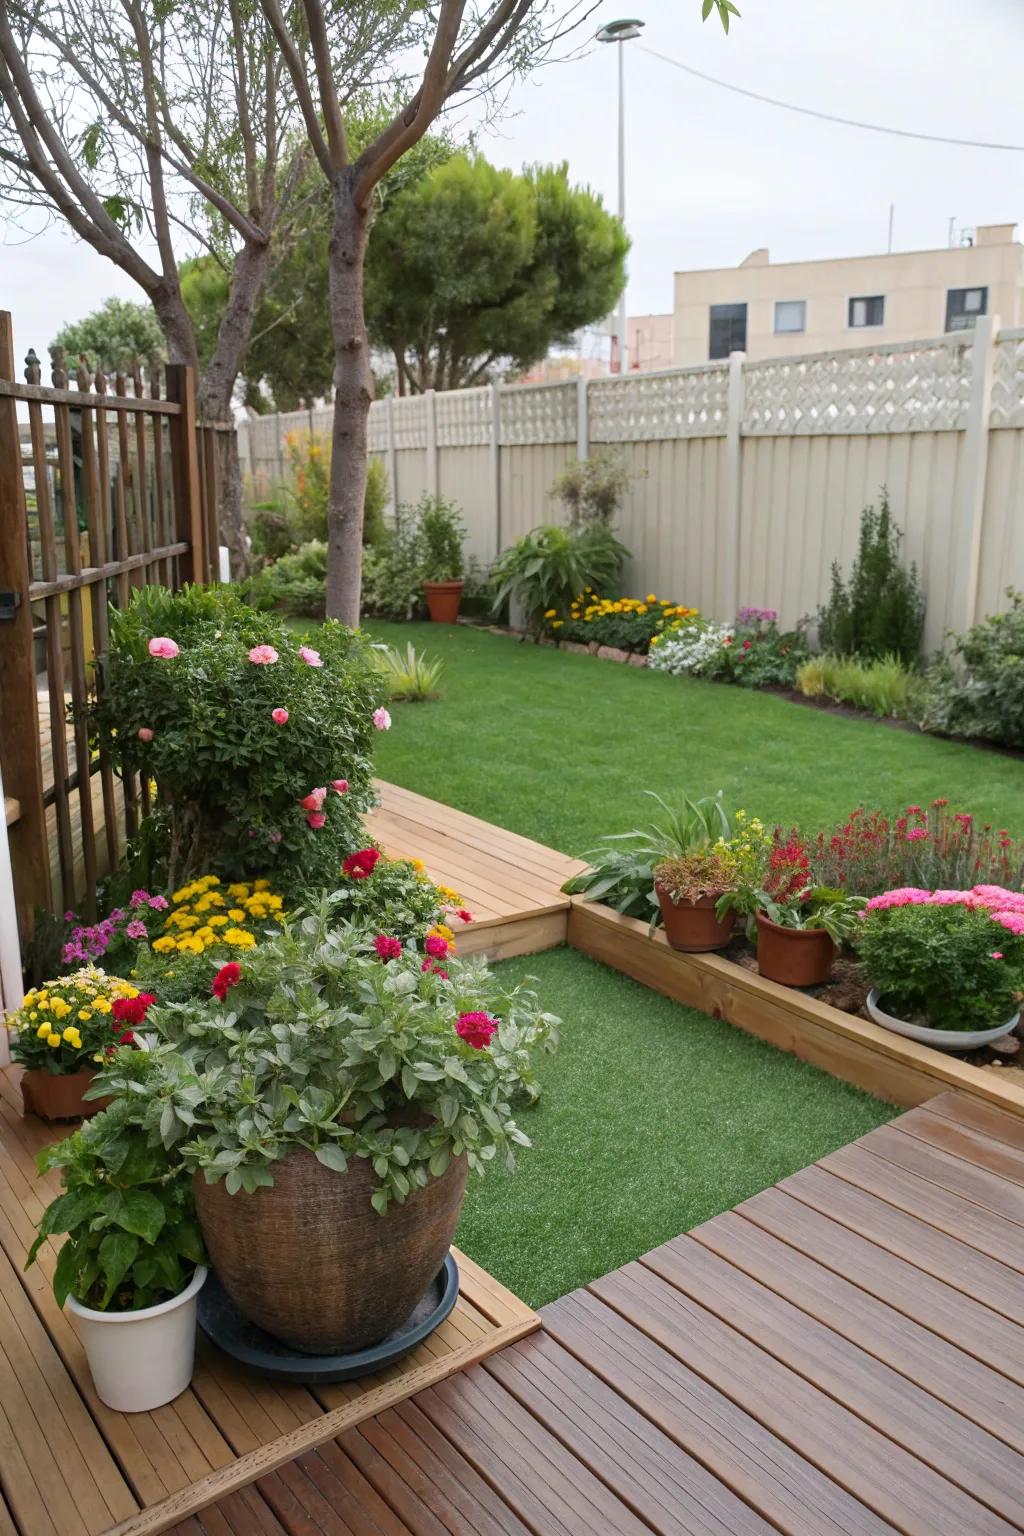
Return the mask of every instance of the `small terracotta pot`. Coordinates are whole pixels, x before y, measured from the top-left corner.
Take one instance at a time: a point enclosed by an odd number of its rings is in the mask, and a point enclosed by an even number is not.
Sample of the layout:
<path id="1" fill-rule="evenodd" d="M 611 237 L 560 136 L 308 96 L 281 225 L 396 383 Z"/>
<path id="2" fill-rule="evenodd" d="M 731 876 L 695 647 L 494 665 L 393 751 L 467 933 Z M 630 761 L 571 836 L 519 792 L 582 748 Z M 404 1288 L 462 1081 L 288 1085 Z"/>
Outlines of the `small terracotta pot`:
<path id="1" fill-rule="evenodd" d="M 33 1114 L 48 1121 L 89 1118 L 110 1104 L 110 1098 L 85 1101 L 83 1095 L 89 1089 L 96 1074 L 92 1068 L 82 1068 L 73 1073 L 53 1074 L 41 1068 L 25 1070 L 21 1079 L 23 1110 L 26 1115 Z"/>
<path id="2" fill-rule="evenodd" d="M 837 952 L 835 944 L 824 930 L 797 930 L 779 926 L 758 912 L 757 917 L 758 938 L 757 947 L 758 971 L 762 976 L 785 985 L 795 987 L 807 987 L 827 982 Z"/>
<path id="3" fill-rule="evenodd" d="M 735 912 L 729 912 L 721 922 L 716 916 L 715 907 L 721 893 L 706 896 L 693 903 L 686 902 L 674 903 L 668 894 L 657 881 L 655 887 L 662 914 L 666 938 L 672 948 L 685 952 L 707 952 L 725 947 L 729 941 L 735 924 Z"/>
<path id="4" fill-rule="evenodd" d="M 368 1160 L 352 1156 L 345 1174 L 328 1169 L 308 1151 L 298 1147 L 270 1166 L 275 1185 L 229 1195 L 223 1181 L 210 1185 L 199 1171 L 193 1182 L 198 1219 L 219 1280 L 239 1309 L 262 1329 L 304 1353 L 318 1355 L 348 1352 L 374 1345 L 405 1321 L 438 1273 L 450 1247 L 459 1216 L 467 1175 L 466 1156 L 453 1161 L 445 1173 L 380 1216 L 369 1202 L 378 1181 Z"/>
<path id="5" fill-rule="evenodd" d="M 441 582 L 424 581 L 423 588 L 432 622 L 452 624 L 457 623 L 461 596 L 464 584 L 461 579 Z"/>

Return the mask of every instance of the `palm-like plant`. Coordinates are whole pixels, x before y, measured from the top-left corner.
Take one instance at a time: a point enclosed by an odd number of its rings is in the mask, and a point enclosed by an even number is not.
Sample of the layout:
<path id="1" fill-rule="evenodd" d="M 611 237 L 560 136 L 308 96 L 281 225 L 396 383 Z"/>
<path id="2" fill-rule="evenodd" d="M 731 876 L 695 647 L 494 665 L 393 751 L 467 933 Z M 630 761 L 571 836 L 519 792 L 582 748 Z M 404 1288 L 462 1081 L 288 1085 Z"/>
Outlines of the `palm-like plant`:
<path id="1" fill-rule="evenodd" d="M 437 685 L 444 670 L 444 663 L 436 658 L 429 658 L 419 653 L 410 642 L 403 653 L 396 647 L 375 647 L 373 652 L 377 666 L 386 678 L 391 701 L 426 701 L 438 697 Z"/>

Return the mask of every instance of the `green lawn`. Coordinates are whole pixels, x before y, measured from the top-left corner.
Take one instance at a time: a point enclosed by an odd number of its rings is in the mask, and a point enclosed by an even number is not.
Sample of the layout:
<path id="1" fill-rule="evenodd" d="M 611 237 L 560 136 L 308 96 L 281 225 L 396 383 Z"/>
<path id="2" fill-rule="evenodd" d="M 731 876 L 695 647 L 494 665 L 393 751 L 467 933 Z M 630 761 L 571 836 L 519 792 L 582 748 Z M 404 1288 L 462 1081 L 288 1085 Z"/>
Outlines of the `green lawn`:
<path id="1" fill-rule="evenodd" d="M 394 706 L 394 728 L 376 743 L 377 772 L 387 779 L 578 856 L 605 834 L 627 829 L 648 817 L 650 805 L 641 792 L 650 787 L 669 799 L 724 789 L 726 801 L 771 821 L 800 823 L 811 830 L 843 816 L 857 805 L 899 806 L 939 796 L 1015 832 L 1024 832 L 1024 765 L 1020 760 L 875 723 L 843 718 L 771 695 L 659 674 L 532 645 L 462 626 L 369 623 L 372 638 L 416 647 L 447 662 L 440 702 Z"/>
<path id="2" fill-rule="evenodd" d="M 573 951 L 563 949 L 504 963 L 496 968 L 504 983 L 535 976 L 546 1007 L 563 1018 L 561 1048 L 541 1062 L 543 1097 L 518 1117 L 535 1145 L 521 1153 L 515 1175 L 494 1167 L 483 1181 L 472 1176 L 456 1242 L 525 1301 L 537 1307 L 600 1276 L 783 1178 L 890 1118 L 899 1111 L 722 1023 L 673 1002 Z"/>

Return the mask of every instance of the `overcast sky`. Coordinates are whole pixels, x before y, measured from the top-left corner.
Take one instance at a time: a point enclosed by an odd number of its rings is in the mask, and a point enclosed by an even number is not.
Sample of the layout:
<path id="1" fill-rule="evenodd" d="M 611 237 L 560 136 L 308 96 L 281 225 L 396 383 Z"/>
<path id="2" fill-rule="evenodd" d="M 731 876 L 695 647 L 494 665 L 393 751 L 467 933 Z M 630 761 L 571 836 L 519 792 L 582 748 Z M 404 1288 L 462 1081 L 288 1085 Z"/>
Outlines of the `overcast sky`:
<path id="1" fill-rule="evenodd" d="M 640 50 L 640 44 L 733 83 L 821 110 L 918 131 L 1024 144 L 1024 107 L 1017 83 L 1024 54 L 1024 0 L 736 0 L 743 14 L 726 39 L 715 17 L 701 25 L 699 0 L 628 0 L 647 24 L 641 43 L 626 44 L 627 222 L 631 238 L 629 312 L 658 312 L 670 309 L 673 271 L 737 263 L 764 244 L 775 261 L 862 254 L 886 249 L 889 204 L 894 202 L 896 250 L 945 247 L 951 216 L 959 227 L 1024 220 L 1024 154 L 917 143 L 815 121 L 741 98 L 694 79 Z M 612 209 L 616 204 L 616 47 L 596 46 L 582 59 L 546 67 L 514 90 L 504 121 L 486 132 L 480 144 L 490 159 L 518 170 L 524 163 L 568 160 L 572 178 L 601 192 Z M 81 317 L 111 293 L 137 298 L 135 286 L 112 265 L 55 229 L 24 245 L 13 231 L 0 249 L 0 305 L 13 310 L 16 346 L 43 349 L 63 321 Z M 593 26 L 632 12 L 607 6 L 597 12 Z"/>

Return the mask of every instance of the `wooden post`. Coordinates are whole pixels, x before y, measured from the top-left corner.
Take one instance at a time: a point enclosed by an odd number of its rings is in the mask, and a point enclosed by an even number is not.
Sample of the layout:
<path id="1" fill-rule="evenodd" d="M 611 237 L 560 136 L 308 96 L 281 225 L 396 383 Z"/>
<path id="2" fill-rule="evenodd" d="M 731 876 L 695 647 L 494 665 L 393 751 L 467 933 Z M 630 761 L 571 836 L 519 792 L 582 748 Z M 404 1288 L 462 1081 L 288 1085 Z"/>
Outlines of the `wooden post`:
<path id="1" fill-rule="evenodd" d="M 209 559 L 205 545 L 198 448 L 198 435 L 193 372 L 186 364 L 169 364 L 166 371 L 167 399 L 182 406 L 180 413 L 171 417 L 172 474 L 175 510 L 175 537 L 177 541 L 188 541 L 191 546 L 190 553 L 182 558 L 184 580 L 200 583 L 209 580 Z"/>
<path id="2" fill-rule="evenodd" d="M 437 497 L 439 489 L 439 471 L 436 408 L 436 393 L 432 388 L 424 392 L 425 407 L 426 455 L 426 486 L 429 496 Z"/>
<path id="3" fill-rule="evenodd" d="M 581 376 L 577 380 L 577 457 L 581 462 L 589 458 L 589 432 L 588 399 L 587 392 L 588 382 L 586 378 Z"/>
<path id="4" fill-rule="evenodd" d="M 387 451 L 387 460 L 390 483 L 390 513 L 393 521 L 396 515 L 398 504 L 398 474 L 395 420 L 395 397 L 390 395 L 386 397 Z"/>
<path id="5" fill-rule="evenodd" d="M 725 485 L 725 517 L 722 532 L 722 577 L 724 605 L 721 612 L 730 622 L 740 606 L 740 546 L 742 479 L 742 421 L 744 409 L 744 384 L 743 365 L 746 359 L 746 352 L 734 351 L 729 354 L 728 366 L 729 370 L 727 400 Z"/>
<path id="6" fill-rule="evenodd" d="M 501 472 L 500 456 L 501 446 L 501 386 L 494 382 L 490 387 L 491 424 L 490 447 L 490 464 L 493 495 L 494 519 L 494 559 L 503 553 L 502 534 Z"/>
<path id="7" fill-rule="evenodd" d="M 28 594 L 30 579 L 27 520 L 16 403 L 11 397 L 0 397 L 0 605 L 0 722 L 0 753 L 5 793 L 19 804 L 19 814 L 10 831 L 10 853 L 13 866 L 19 931 L 24 940 L 31 936 L 34 907 L 50 909 L 51 891 L 32 630 L 33 626 Z M 11 313 L 0 311 L 0 378 L 13 382 L 16 376 Z M 8 602 L 15 605 L 8 618 Z"/>
<path id="8" fill-rule="evenodd" d="M 988 458 L 988 440 L 995 352 L 994 339 L 999 326 L 998 316 L 986 315 L 978 318 L 974 329 L 971 353 L 971 384 L 964 443 L 963 492 L 958 523 L 955 527 L 953 612 L 956 617 L 954 627 L 964 633 L 975 623 Z"/>

